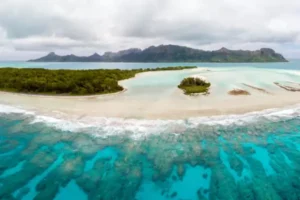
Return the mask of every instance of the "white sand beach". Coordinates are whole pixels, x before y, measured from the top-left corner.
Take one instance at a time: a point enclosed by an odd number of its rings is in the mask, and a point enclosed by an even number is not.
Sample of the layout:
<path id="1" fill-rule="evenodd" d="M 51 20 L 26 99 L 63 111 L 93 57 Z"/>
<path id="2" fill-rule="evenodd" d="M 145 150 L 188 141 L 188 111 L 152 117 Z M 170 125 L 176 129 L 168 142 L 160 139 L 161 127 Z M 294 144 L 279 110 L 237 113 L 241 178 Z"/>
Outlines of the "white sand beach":
<path id="1" fill-rule="evenodd" d="M 0 93 L 0 104 L 8 105 L 52 116 L 72 116 L 78 118 L 86 116 L 99 117 L 114 117 L 144 119 L 182 119 L 190 117 L 222 115 L 229 114 L 240 114 L 255 111 L 260 111 L 265 109 L 282 107 L 300 103 L 300 92 L 296 92 L 288 91 L 274 84 L 274 82 L 279 82 L 285 85 L 291 83 L 295 88 L 300 81 L 300 77 L 299 73 L 292 71 L 264 69 L 250 68 L 214 68 L 210 69 L 202 68 L 189 70 L 154 72 L 149 72 L 138 74 L 135 78 L 119 82 L 127 90 L 116 94 L 85 96 L 50 96 L 19 94 L 3 92 Z M 184 77 L 192 76 L 197 75 L 204 77 L 211 83 L 210 94 L 206 96 L 201 95 L 197 96 L 186 96 L 177 86 Z M 248 91 L 251 95 L 243 95 L 237 96 L 229 95 L 228 92 L 234 89 L 240 89 Z"/>

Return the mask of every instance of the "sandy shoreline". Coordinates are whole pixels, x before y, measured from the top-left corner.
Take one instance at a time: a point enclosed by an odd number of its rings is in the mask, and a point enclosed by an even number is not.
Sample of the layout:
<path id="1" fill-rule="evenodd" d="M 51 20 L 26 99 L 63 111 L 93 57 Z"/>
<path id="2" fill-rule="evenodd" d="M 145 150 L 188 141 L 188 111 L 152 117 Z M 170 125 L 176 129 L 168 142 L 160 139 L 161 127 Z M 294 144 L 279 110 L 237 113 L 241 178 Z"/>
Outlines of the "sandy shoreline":
<path id="1" fill-rule="evenodd" d="M 202 69 L 191 70 L 156 72 L 148 72 L 137 74 L 136 78 L 120 81 L 120 85 L 129 90 L 127 90 L 116 93 L 102 95 L 82 96 L 60 96 L 30 95 L 5 92 L 0 92 L 0 104 L 13 106 L 51 116 L 57 116 L 59 112 L 64 116 L 72 116 L 76 118 L 81 118 L 82 116 L 101 117 L 113 117 L 143 119 L 183 119 L 193 117 L 238 114 L 242 114 L 254 111 L 260 111 L 265 109 L 276 108 L 298 104 L 300 103 L 300 92 L 290 92 L 273 86 L 272 95 L 260 91 L 255 88 L 255 83 L 253 88 L 249 87 L 246 89 L 252 94 L 245 96 L 233 96 L 227 95 L 227 89 L 221 88 L 225 92 L 220 92 L 219 83 L 214 81 L 214 76 L 219 76 L 224 72 L 219 72 L 220 74 L 209 72 Z M 179 81 L 184 76 L 195 73 L 203 73 L 210 78 L 212 83 L 211 94 L 206 96 L 201 95 L 194 97 L 186 96 L 176 87 L 177 79 L 171 84 L 163 77 L 170 78 L 177 76 Z M 232 84 L 228 84 L 228 89 L 237 85 Z M 161 85 L 155 80 L 164 81 Z"/>
<path id="2" fill-rule="evenodd" d="M 187 97 L 186 101 L 179 101 L 173 102 L 168 100 L 164 101 L 151 103 L 150 101 L 126 101 L 120 102 L 91 98 L 87 99 L 87 98 L 82 99 L 78 98 L 74 99 L 67 99 L 59 98 L 38 96 L 40 97 L 4 93 L 0 92 L 1 98 L 0 103 L 3 104 L 13 106 L 27 110 L 36 112 L 40 114 L 52 116 L 62 113 L 66 116 L 68 115 L 79 118 L 83 116 L 98 117 L 115 117 L 141 119 L 183 119 L 192 117 L 213 116 L 220 115 L 243 114 L 254 111 L 260 111 L 272 108 L 281 108 L 287 106 L 299 104 L 300 100 L 300 95 L 296 98 L 281 98 L 275 101 L 271 98 L 267 98 L 259 101 L 252 98 L 242 97 L 237 97 L 224 100 L 224 102 L 216 101 L 211 98 L 206 99 L 204 105 L 200 106 L 194 101 L 207 96 L 191 97 Z M 209 104 L 208 101 L 212 101 Z M 186 102 L 188 105 L 184 105 Z"/>

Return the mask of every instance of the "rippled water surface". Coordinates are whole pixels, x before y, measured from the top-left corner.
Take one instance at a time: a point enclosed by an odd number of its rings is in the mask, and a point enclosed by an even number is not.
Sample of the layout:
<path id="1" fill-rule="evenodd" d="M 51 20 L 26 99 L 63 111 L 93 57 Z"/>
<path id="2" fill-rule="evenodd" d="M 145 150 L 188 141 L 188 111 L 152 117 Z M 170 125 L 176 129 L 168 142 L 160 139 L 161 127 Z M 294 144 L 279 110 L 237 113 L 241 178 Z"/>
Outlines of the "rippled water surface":
<path id="1" fill-rule="evenodd" d="M 133 126 L 122 130 L 122 126 L 130 126 L 129 121 L 114 125 L 119 128 L 118 134 L 108 135 L 107 131 L 117 131 L 109 126 L 100 128 L 94 127 L 79 128 L 71 132 L 62 130 L 35 120 L 36 116 L 31 114 L 11 113 L 1 114 L 0 122 L 0 199 L 149 199 L 300 199 L 300 119 L 297 115 L 299 111 L 287 113 L 273 111 L 256 121 L 248 123 L 233 119 L 232 123 L 224 119 L 216 119 L 214 124 L 196 123 L 192 120 L 161 122 L 151 122 L 156 124 L 164 123 L 164 129 L 158 134 L 146 134 L 148 129 L 153 129 L 151 123 Z"/>
<path id="2" fill-rule="evenodd" d="M 26 200 L 37 199 L 45 200 L 50 199 L 61 200 L 70 199 L 74 200 L 95 199 L 109 200 L 120 199 L 150 199 L 164 200 L 173 199 L 211 199 L 228 200 L 232 199 L 247 200 L 283 199 L 300 200 L 300 106 L 250 113 L 244 115 L 194 118 L 182 120 L 146 120 L 98 118 L 98 122 L 90 125 L 79 122 L 55 119 L 7 106 L 0 105 L 0 199 L 22 199 Z M 275 75 L 279 77 L 287 76 L 293 79 L 293 75 L 287 73 Z M 297 69 L 296 65 L 289 63 L 290 69 Z M 274 68 L 281 68 L 277 63 Z"/>
<path id="3" fill-rule="evenodd" d="M 98 62 L 94 63 L 76 62 L 35 62 L 13 61 L 0 61 L 0 67 L 8 67 L 31 68 L 37 68 L 60 69 L 100 69 L 98 68 L 107 69 L 116 69 L 114 68 L 123 69 L 130 69 L 147 68 L 151 68 L 173 66 L 191 66 L 214 67 L 255 67 L 262 68 L 285 69 L 300 69 L 300 60 L 290 60 L 289 62 L 281 63 L 185 63 L 127 63 L 106 63 Z"/>

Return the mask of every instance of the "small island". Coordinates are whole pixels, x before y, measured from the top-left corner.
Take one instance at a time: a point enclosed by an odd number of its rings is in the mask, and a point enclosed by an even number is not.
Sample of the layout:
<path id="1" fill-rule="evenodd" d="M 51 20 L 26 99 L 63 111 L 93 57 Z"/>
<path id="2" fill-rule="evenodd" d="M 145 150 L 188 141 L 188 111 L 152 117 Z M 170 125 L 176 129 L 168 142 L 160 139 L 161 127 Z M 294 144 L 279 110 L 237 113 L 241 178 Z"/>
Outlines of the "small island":
<path id="1" fill-rule="evenodd" d="M 118 81 L 133 78 L 138 73 L 154 71 L 179 70 L 198 68 L 195 66 L 179 66 L 175 67 L 152 68 L 142 69 L 133 69 L 129 70 L 111 69 L 81 70 L 53 70 L 38 68 L 24 68 L 20 69 L 16 68 L 0 68 L 0 90 L 3 91 L 20 93 L 52 95 L 85 95 L 104 94 L 120 92 L 124 90 L 124 88 L 118 84 Z"/>
<path id="2" fill-rule="evenodd" d="M 208 94 L 208 91 L 211 84 L 207 81 L 206 81 L 204 77 L 197 76 L 193 76 L 193 77 L 184 78 L 178 86 L 178 88 L 182 89 L 186 95 L 204 94 Z"/>

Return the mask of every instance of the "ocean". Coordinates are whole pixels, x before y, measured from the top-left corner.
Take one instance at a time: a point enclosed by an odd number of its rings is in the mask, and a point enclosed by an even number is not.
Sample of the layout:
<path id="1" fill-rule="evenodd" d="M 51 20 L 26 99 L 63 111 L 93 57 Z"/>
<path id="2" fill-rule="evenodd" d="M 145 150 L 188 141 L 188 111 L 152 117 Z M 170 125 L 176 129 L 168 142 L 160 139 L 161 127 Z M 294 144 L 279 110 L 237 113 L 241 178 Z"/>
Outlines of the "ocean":
<path id="1" fill-rule="evenodd" d="M 41 115 L 31 111 L 6 105 L 0 105 L 0 199 L 20 199 L 24 200 L 39 199 L 45 200 L 50 199 L 61 200 L 70 199 L 74 200 L 97 199 L 110 200 L 119 199 L 156 200 L 180 199 L 184 200 L 205 199 L 217 199 L 221 200 L 240 199 L 254 200 L 277 199 L 300 200 L 300 106 L 296 105 L 283 108 L 277 108 L 240 115 L 233 115 L 209 117 L 196 117 L 179 120 L 157 120 L 110 118 L 100 117 L 93 123 L 85 123 L 72 120 L 62 119 Z M 184 65 L 194 65 L 208 67 L 251 67 L 263 69 L 294 70 L 300 69 L 300 62 L 295 60 L 288 63 L 242 64 L 186 63 L 42 63 L 1 62 L 0 66 L 23 67 L 43 67 L 51 69 L 63 69 L 128 68 L 143 68 Z"/>
<path id="2" fill-rule="evenodd" d="M 195 63 L 152 63 L 127 63 L 119 62 L 121 63 L 89 62 L 90 63 L 82 62 L 34 62 L 12 61 L 0 61 L 0 67 L 6 67 L 27 68 L 36 68 L 59 69 L 116 69 L 128 69 L 151 68 L 161 67 L 176 66 L 190 66 L 213 67 L 255 67 L 259 68 L 282 69 L 293 69 L 297 70 L 300 69 L 300 60 L 295 59 L 285 63 Z"/>

